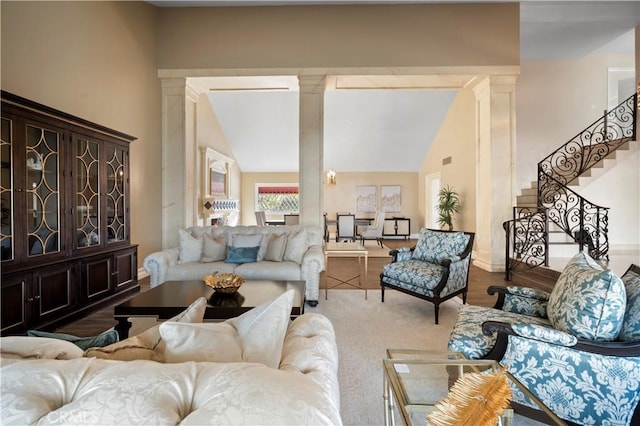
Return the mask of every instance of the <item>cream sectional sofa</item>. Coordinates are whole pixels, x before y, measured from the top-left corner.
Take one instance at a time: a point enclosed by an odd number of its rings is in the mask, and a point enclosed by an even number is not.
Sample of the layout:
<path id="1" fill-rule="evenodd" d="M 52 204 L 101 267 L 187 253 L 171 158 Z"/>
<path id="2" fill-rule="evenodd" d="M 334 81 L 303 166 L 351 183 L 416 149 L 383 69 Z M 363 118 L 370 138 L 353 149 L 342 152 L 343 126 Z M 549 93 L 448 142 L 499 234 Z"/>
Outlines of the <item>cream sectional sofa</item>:
<path id="1" fill-rule="evenodd" d="M 268 315 L 270 320 L 256 323 L 255 318 L 247 317 L 241 322 L 216 323 L 183 323 L 184 319 L 170 320 L 163 336 L 164 353 L 169 354 L 171 335 L 166 333 L 169 328 L 184 327 L 176 338 L 186 340 L 184 331 L 195 330 L 212 333 L 208 339 L 196 338 L 173 346 L 189 356 L 214 354 L 207 345 L 225 343 L 223 328 L 235 327 L 242 341 L 245 326 L 269 327 L 280 322 L 281 338 L 275 368 L 260 361 L 265 351 L 254 352 L 258 358 L 242 362 L 183 361 L 169 363 L 169 355 L 161 356 L 160 362 L 149 359 L 118 360 L 95 357 L 101 351 L 93 350 L 83 351 L 69 342 L 37 337 L 10 336 L 0 339 L 2 353 L 0 373 L 1 377 L 0 425 L 62 424 L 69 425 L 199 425 L 214 424 L 237 425 L 341 425 L 338 376 L 338 354 L 333 327 L 327 318 L 319 314 L 307 313 L 289 323 L 291 296 L 286 303 L 276 302 L 265 310 L 243 315 Z M 159 330 L 153 328 L 146 332 L 146 337 L 132 338 L 115 344 L 119 350 L 146 358 L 138 346 Z M 270 333 L 255 328 L 251 332 L 258 341 L 244 342 L 243 360 L 252 345 L 262 342 L 270 346 L 274 340 L 273 327 Z M 202 317 L 207 300 L 200 298 L 197 316 Z M 102 354 L 112 356 L 116 351 L 102 348 Z M 157 341 L 152 349 L 157 352 L 160 345 Z"/>
<path id="2" fill-rule="evenodd" d="M 323 233 L 320 227 L 308 226 L 195 226 L 180 231 L 178 246 L 150 254 L 143 260 L 143 267 L 150 275 L 150 286 L 154 287 L 166 281 L 199 279 L 215 271 L 222 273 L 233 272 L 247 279 L 292 280 L 304 280 L 306 284 L 306 300 L 312 306 L 316 306 L 318 299 L 320 274 L 325 268 L 325 260 L 323 250 Z M 230 253 L 227 247 L 235 245 L 239 247 L 251 247 L 256 244 L 259 248 L 256 262 L 228 263 Z"/>

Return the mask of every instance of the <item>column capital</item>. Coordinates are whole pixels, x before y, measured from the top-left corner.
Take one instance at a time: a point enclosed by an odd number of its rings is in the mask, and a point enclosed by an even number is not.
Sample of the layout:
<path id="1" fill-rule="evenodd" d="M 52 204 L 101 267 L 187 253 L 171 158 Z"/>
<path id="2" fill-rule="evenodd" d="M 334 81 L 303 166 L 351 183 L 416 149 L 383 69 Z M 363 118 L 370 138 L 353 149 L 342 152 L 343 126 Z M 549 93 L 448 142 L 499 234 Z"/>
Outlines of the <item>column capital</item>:
<path id="1" fill-rule="evenodd" d="M 324 93 L 325 89 L 326 81 L 326 75 L 299 75 L 298 78 L 300 90 L 301 93 Z"/>
<path id="2" fill-rule="evenodd" d="M 517 75 L 497 75 L 491 76 L 489 78 L 492 92 L 498 92 L 502 93 L 511 92 L 515 92 L 516 85 Z"/>
<path id="3" fill-rule="evenodd" d="M 188 78 L 182 77 L 166 77 L 160 79 L 162 92 L 165 95 L 169 95 L 173 96 L 180 95 L 185 96 L 185 98 L 193 102 L 197 102 L 201 91 L 199 88 L 190 83 Z"/>

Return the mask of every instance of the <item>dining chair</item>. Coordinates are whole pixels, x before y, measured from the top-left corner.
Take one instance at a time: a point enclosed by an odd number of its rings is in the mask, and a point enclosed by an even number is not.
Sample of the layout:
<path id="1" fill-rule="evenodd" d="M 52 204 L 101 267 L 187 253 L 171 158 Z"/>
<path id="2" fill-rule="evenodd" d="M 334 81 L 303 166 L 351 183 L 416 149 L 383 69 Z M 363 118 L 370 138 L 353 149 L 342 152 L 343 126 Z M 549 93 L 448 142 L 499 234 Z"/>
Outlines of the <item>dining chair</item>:
<path id="1" fill-rule="evenodd" d="M 365 239 L 375 239 L 382 249 L 383 247 L 382 236 L 385 218 L 385 211 L 378 211 L 375 216 L 374 223 L 364 228 L 359 235 L 363 244 Z"/>
<path id="2" fill-rule="evenodd" d="M 343 241 L 355 241 L 356 237 L 355 214 L 337 214 L 337 225 L 336 242 Z"/>
<path id="3" fill-rule="evenodd" d="M 284 218 L 285 225 L 299 225 L 299 214 L 286 214 L 285 213 Z"/>
<path id="4" fill-rule="evenodd" d="M 329 231 L 327 219 L 327 214 L 325 211 L 323 214 L 323 219 L 324 237 L 325 241 L 328 242 L 329 240 Z"/>
<path id="5" fill-rule="evenodd" d="M 265 226 L 266 224 L 266 215 L 264 211 L 255 211 L 256 222 L 258 226 Z"/>

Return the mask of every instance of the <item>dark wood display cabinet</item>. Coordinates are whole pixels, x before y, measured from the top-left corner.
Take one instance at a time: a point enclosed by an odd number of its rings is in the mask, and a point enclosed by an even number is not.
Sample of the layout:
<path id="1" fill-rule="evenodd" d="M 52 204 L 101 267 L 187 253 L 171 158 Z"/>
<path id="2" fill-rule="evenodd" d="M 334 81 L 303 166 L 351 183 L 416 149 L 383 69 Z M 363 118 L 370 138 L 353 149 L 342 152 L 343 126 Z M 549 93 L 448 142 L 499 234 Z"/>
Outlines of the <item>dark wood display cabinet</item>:
<path id="1" fill-rule="evenodd" d="M 1 274 L 1 335 L 20 334 L 29 329 L 52 329 L 107 304 L 139 291 L 137 276 L 137 246 L 130 243 L 129 190 L 129 144 L 136 138 L 3 91 L 1 95 L 0 186 L 1 208 L 0 244 Z"/>

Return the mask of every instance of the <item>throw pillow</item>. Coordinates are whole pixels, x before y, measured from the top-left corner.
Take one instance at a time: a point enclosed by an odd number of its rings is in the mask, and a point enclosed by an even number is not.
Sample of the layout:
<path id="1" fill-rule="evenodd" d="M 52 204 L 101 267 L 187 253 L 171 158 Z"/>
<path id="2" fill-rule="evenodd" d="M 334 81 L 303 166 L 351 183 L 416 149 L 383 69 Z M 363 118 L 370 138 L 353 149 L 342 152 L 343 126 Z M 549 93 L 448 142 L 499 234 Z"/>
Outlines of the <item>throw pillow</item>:
<path id="1" fill-rule="evenodd" d="M 285 234 L 278 235 L 272 234 L 269 240 L 266 252 L 263 260 L 269 261 L 280 262 L 283 260 L 287 242 L 287 235 Z"/>
<path id="2" fill-rule="evenodd" d="M 283 258 L 286 261 L 292 261 L 296 263 L 301 264 L 305 253 L 307 249 L 307 236 L 306 231 L 303 227 L 297 231 L 295 231 L 288 235 L 285 251 Z"/>
<path id="3" fill-rule="evenodd" d="M 74 344 L 70 342 L 62 340 L 43 337 L 15 336 L 0 337 L 0 357 L 14 359 L 68 359 L 81 358 L 84 351 Z"/>
<path id="4" fill-rule="evenodd" d="M 439 264 L 446 259 L 457 259 L 467 246 L 469 237 L 462 232 L 442 232 L 434 231 L 426 228 L 420 229 L 419 237 L 412 255 L 413 259 L 425 261 L 431 263 Z"/>
<path id="5" fill-rule="evenodd" d="M 242 362 L 242 351 L 237 332 L 231 325 L 225 322 L 219 323 L 186 324 L 166 322 L 160 325 L 160 333 L 166 345 L 164 359 L 168 363 L 175 363 L 192 361 L 197 362 L 205 361 L 220 362 Z"/>
<path id="6" fill-rule="evenodd" d="M 232 242 L 231 246 L 238 247 L 252 247 L 259 246 L 259 250 L 257 256 L 257 261 L 261 261 L 263 258 L 267 248 L 269 235 L 253 234 L 236 234 L 231 236 Z"/>
<path id="7" fill-rule="evenodd" d="M 227 362 L 238 361 L 261 363 L 272 368 L 278 368 L 280 363 L 284 338 L 289 324 L 294 294 L 292 289 L 279 296 L 237 317 L 227 320 L 221 323 L 205 323 L 194 325 L 171 323 L 167 322 L 160 325 L 160 332 L 166 344 L 165 354 L 164 358 L 166 362 L 204 361 L 219 362 Z"/>
<path id="8" fill-rule="evenodd" d="M 640 341 L 640 275 L 629 268 L 622 277 L 622 280 L 625 285 L 627 300 L 626 309 L 622 327 L 619 336 L 619 340 L 624 341 L 635 342 Z"/>
<path id="9" fill-rule="evenodd" d="M 548 317 L 553 327 L 582 339 L 597 341 L 614 341 L 618 336 L 621 328 L 626 306 L 626 295 L 624 285 L 619 277 L 609 270 L 604 270 L 592 259 L 585 253 L 578 253 L 566 265 L 549 297 L 547 311 Z"/>
<path id="10" fill-rule="evenodd" d="M 184 230 L 179 230 L 179 263 L 195 262 L 200 261 L 202 253 L 203 242 L 203 238 L 197 238 L 193 237 L 190 233 Z"/>
<path id="11" fill-rule="evenodd" d="M 143 332 L 136 336 L 130 337 L 119 342 L 102 348 L 93 348 L 86 350 L 83 356 L 126 361 L 140 359 L 144 359 L 158 361 L 162 361 L 165 349 L 165 345 L 161 338 L 159 331 L 160 324 Z M 168 320 L 179 323 L 201 323 L 207 306 L 207 301 L 205 297 L 200 297 L 181 313 Z"/>
<path id="12" fill-rule="evenodd" d="M 260 248 L 259 246 L 253 247 L 239 247 L 227 246 L 227 256 L 224 263 L 232 263 L 236 264 L 247 263 L 253 263 L 257 261 L 258 252 Z"/>
<path id="13" fill-rule="evenodd" d="M 118 332 L 112 329 L 104 332 L 98 335 L 89 337 L 80 337 L 68 334 L 60 333 L 53 333 L 36 330 L 28 330 L 26 335 L 33 337 L 43 337 L 62 340 L 70 342 L 74 344 L 83 350 L 93 347 L 103 347 L 118 342 L 119 338 Z"/>
<path id="14" fill-rule="evenodd" d="M 200 260 L 202 263 L 206 263 L 219 261 L 223 261 L 226 256 L 226 239 L 224 235 L 214 237 L 208 234 L 203 234 L 203 245 L 202 256 Z"/>

